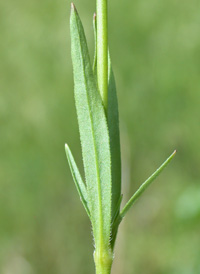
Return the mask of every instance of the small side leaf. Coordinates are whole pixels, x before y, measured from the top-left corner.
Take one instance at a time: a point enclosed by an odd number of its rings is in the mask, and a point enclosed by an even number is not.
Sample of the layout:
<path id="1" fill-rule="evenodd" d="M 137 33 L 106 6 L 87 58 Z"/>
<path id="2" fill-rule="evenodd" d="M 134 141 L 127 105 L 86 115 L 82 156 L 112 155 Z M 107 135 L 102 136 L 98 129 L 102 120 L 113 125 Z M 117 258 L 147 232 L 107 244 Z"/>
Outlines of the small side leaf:
<path id="1" fill-rule="evenodd" d="M 130 199 L 124 207 L 120 213 L 121 220 L 124 217 L 127 212 L 136 201 L 142 194 L 146 189 L 156 178 L 163 170 L 173 158 L 175 156 L 176 152 L 176 149 L 159 168 L 143 183 Z"/>
<path id="2" fill-rule="evenodd" d="M 89 217 L 90 217 L 90 214 L 87 201 L 87 192 L 86 187 L 83 181 L 79 171 L 72 154 L 67 144 L 65 144 L 65 148 L 66 154 L 73 179 L 82 202 Z"/>

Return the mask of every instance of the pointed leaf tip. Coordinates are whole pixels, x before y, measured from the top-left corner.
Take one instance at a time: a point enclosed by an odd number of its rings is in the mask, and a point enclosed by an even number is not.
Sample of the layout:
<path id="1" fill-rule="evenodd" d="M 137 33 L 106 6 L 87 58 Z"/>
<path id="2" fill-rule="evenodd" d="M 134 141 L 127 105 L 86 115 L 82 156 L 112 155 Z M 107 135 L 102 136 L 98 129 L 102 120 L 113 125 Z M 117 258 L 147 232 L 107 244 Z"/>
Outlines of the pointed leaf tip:
<path id="1" fill-rule="evenodd" d="M 76 8 L 73 2 L 71 2 L 71 9 L 75 11 L 76 11 Z"/>

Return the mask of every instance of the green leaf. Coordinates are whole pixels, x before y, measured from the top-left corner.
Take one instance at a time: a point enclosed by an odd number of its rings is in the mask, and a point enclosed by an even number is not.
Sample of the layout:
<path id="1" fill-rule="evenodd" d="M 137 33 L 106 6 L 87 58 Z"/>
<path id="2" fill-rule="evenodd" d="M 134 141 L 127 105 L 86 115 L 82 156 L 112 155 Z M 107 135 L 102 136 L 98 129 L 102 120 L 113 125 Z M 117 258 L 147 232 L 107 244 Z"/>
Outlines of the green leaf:
<path id="1" fill-rule="evenodd" d="M 109 54 L 108 67 L 109 71 L 108 72 L 108 103 L 107 116 L 109 132 L 110 143 L 111 155 L 111 160 L 112 166 L 111 164 L 112 172 L 112 221 L 117 214 L 118 216 L 120 206 L 121 194 L 121 162 L 120 141 L 119 126 L 118 103 L 116 90 L 116 86 L 114 76 L 111 64 L 110 56 Z"/>
<path id="2" fill-rule="evenodd" d="M 142 194 L 146 189 L 156 178 L 163 170 L 169 163 L 172 160 L 176 153 L 176 149 L 167 159 L 150 177 L 143 183 L 130 199 L 124 207 L 120 213 L 121 220 L 124 217 L 127 212 L 136 201 Z"/>
<path id="3" fill-rule="evenodd" d="M 115 80 L 112 68 L 110 55 L 108 51 L 108 96 L 107 117 L 108 125 L 110 142 L 111 158 L 112 180 L 112 223 L 119 212 L 121 201 L 121 161 L 120 142 L 119 123 L 118 104 L 116 88 Z M 97 73 L 97 39 L 96 34 L 97 36 L 96 26 L 97 28 L 96 21 L 96 14 L 94 14 L 93 21 L 94 36 L 95 44 L 95 48 L 93 65 L 93 69 L 95 76 Z"/>
<path id="4" fill-rule="evenodd" d="M 87 196 L 87 192 L 85 184 L 84 184 L 81 176 L 79 171 L 72 154 L 67 144 L 65 144 L 65 149 L 68 161 L 72 175 L 73 179 L 82 202 L 89 217 L 90 217 L 90 214 L 87 201 L 88 200 Z"/>
<path id="5" fill-rule="evenodd" d="M 70 24 L 71 36 L 71 50 L 74 75 L 75 93 L 75 100 L 77 112 L 80 135 L 84 167 L 87 187 L 88 199 L 88 203 L 91 219 L 96 247 L 97 248 L 101 247 L 106 248 L 109 246 L 111 223 L 111 161 L 109 141 L 109 136 L 105 112 L 93 72 L 89 56 L 88 49 L 84 32 L 83 27 L 77 12 L 73 4 L 72 5 Z"/>
<path id="6" fill-rule="evenodd" d="M 118 228 L 121 221 L 121 219 L 119 213 L 121 202 L 123 197 L 122 193 L 120 197 L 120 198 L 116 207 L 117 209 L 117 210 L 114 216 L 113 215 L 112 223 L 112 227 L 111 242 L 111 247 L 113 251 L 114 247 L 116 239 Z M 120 218 L 120 222 L 119 220 Z"/>

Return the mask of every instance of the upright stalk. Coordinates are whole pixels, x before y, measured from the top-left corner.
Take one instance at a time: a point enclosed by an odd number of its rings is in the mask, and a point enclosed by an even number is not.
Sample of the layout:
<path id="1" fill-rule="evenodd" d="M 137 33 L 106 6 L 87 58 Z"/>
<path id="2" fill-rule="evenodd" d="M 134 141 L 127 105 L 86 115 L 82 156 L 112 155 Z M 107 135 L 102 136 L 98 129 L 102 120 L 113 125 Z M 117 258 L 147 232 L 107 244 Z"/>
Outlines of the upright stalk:
<path id="1" fill-rule="evenodd" d="M 105 109 L 107 110 L 108 98 L 108 33 L 107 28 L 108 30 L 107 21 L 107 0 L 97 0 L 96 4 L 97 6 L 97 77 L 98 85 L 99 89 Z"/>
<path id="2" fill-rule="evenodd" d="M 97 50 L 96 48 L 97 54 L 97 79 L 99 91 L 103 102 L 104 107 L 107 113 L 108 99 L 108 27 L 107 20 L 108 22 L 107 15 L 107 0 L 96 0 L 97 18 Z M 110 274 L 113 259 L 113 255 L 109 246 L 103 249 L 103 241 L 100 246 L 96 246 L 96 249 L 94 253 L 94 258 L 96 270 L 96 274 Z"/>
<path id="3" fill-rule="evenodd" d="M 96 270 L 96 274 L 110 274 L 111 272 L 111 268 L 113 260 L 113 257 L 112 252 L 98 252 L 98 250 L 95 250 L 94 255 L 95 266 Z"/>

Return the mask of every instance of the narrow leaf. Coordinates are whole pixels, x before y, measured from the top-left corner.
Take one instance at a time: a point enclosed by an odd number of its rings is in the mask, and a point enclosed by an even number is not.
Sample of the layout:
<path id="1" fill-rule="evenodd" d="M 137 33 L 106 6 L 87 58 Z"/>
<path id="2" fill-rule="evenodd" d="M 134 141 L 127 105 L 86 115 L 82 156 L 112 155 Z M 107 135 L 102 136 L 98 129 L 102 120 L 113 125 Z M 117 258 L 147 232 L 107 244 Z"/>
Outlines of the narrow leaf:
<path id="1" fill-rule="evenodd" d="M 94 236 L 96 246 L 109 245 L 111 224 L 111 160 L 109 142 L 109 136 L 105 112 L 93 72 L 89 56 L 88 49 L 84 32 L 83 27 L 77 12 L 73 4 L 72 5 L 70 25 L 71 33 L 71 47 L 74 76 L 75 90 L 75 100 L 77 112 L 80 135 L 84 167 L 87 187 L 89 209 L 91 218 Z"/>
<path id="2" fill-rule="evenodd" d="M 118 215 L 120 207 L 121 195 L 121 162 L 120 141 L 119 126 L 118 103 L 117 97 L 116 86 L 114 76 L 111 64 L 110 56 L 109 54 L 108 67 L 109 71 L 108 72 L 108 105 L 107 116 L 109 132 L 110 142 L 111 156 L 111 160 L 112 166 L 111 164 L 112 172 L 112 221 L 117 214 Z"/>
<path id="3" fill-rule="evenodd" d="M 147 179 L 139 188 L 130 199 L 124 207 L 120 213 L 121 220 L 124 217 L 127 212 L 136 201 L 142 194 L 146 189 L 156 178 L 163 170 L 173 158 L 175 156 L 176 152 L 176 149 L 163 164 Z"/>
<path id="4" fill-rule="evenodd" d="M 72 154 L 70 150 L 70 149 L 67 144 L 65 144 L 65 148 L 66 154 L 73 179 L 82 202 L 89 217 L 90 217 L 90 214 L 87 201 L 87 192 L 85 184 L 84 184 L 81 176 L 79 171 Z"/>
<path id="5" fill-rule="evenodd" d="M 108 51 L 108 98 L 107 117 L 109 133 L 110 142 L 111 158 L 112 180 L 112 221 L 114 221 L 114 218 L 118 215 L 120 207 L 121 201 L 121 161 L 120 142 L 119 123 L 118 104 L 116 88 L 115 80 L 112 68 L 110 55 Z M 97 28 L 96 15 L 94 13 L 93 22 L 94 36 L 95 44 L 95 48 L 93 65 L 93 69 L 95 76 L 97 72 L 97 36 L 96 38 L 97 33 L 96 26 Z"/>

